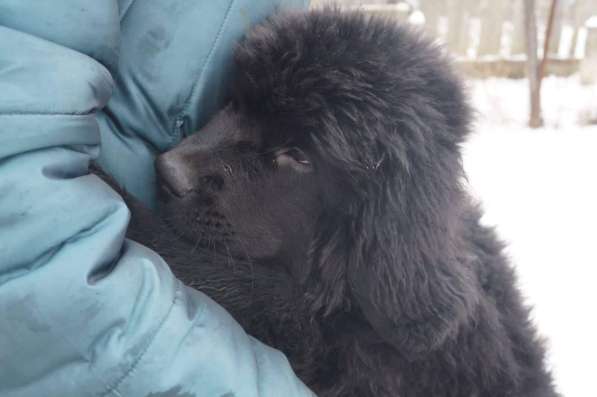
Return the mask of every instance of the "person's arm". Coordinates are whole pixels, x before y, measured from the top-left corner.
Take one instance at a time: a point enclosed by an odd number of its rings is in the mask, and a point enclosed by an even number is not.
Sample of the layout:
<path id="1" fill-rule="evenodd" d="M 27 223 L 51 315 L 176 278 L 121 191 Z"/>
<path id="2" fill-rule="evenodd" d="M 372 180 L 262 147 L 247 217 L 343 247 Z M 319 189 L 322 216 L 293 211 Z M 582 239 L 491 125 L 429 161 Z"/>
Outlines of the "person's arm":
<path id="1" fill-rule="evenodd" d="M 15 0 L 0 3 L 0 79 L 0 395 L 4 397 L 29 396 L 307 396 L 313 394 L 296 378 L 283 355 L 248 336 L 222 308 L 204 295 L 179 283 L 159 256 L 144 247 L 124 239 L 130 213 L 118 195 L 87 170 L 89 161 L 98 155 L 100 139 L 97 112 L 106 105 L 115 86 L 111 74 L 118 63 L 118 7 L 115 1 L 75 0 L 56 2 L 24 2 Z M 120 5 L 148 4 L 157 2 L 124 2 Z M 129 161 L 131 169 L 138 165 Z"/>

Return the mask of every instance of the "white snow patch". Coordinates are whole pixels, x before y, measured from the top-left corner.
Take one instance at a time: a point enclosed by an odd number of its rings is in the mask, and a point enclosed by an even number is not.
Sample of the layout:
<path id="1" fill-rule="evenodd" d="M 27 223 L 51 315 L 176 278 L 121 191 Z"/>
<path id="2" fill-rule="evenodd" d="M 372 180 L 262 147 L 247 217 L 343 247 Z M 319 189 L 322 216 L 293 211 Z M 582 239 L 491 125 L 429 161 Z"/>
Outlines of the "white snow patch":
<path id="1" fill-rule="evenodd" d="M 590 107 L 597 108 L 597 86 L 580 86 L 577 78 L 550 78 L 544 81 L 543 93 L 545 128 L 534 130 L 526 128 L 528 103 L 527 80 L 496 79 L 470 82 L 469 87 L 478 114 L 475 132 L 464 147 L 464 161 L 471 191 L 481 200 L 486 212 L 484 223 L 496 226 L 498 233 L 508 244 L 507 252 L 517 270 L 520 286 L 529 303 L 534 307 L 533 317 L 549 348 L 549 364 L 553 371 L 559 391 L 566 397 L 584 397 L 595 394 L 594 378 L 597 373 L 597 209 L 597 126 L 582 126 L 577 122 Z"/>

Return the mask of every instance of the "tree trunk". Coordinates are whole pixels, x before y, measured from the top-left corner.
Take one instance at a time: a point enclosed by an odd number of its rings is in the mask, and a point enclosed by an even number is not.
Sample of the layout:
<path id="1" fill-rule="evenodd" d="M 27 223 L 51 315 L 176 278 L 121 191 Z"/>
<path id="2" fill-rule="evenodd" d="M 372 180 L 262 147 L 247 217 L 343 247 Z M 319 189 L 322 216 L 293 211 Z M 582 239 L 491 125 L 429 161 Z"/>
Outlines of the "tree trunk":
<path id="1" fill-rule="evenodd" d="M 553 0 L 550 8 L 549 23 L 550 25 L 551 23 L 550 34 L 545 38 L 549 38 L 549 48 L 547 54 L 554 56 L 558 56 L 563 26 L 563 18 L 564 14 L 563 3 L 562 1 Z"/>
<path id="2" fill-rule="evenodd" d="M 539 74 L 538 79 L 540 88 L 546 72 L 547 63 L 548 63 L 550 54 L 552 53 L 551 49 L 552 45 L 551 45 L 554 38 L 553 34 L 554 24 L 558 7 L 558 0 L 552 0 L 550 8 L 548 17 L 548 21 L 544 38 L 544 42 L 543 55 L 541 62 L 539 66 Z M 558 38 L 559 41 L 559 35 Z"/>
<path id="3" fill-rule="evenodd" d="M 540 91 L 539 73 L 537 53 L 537 38 L 536 15 L 536 7 L 535 0 L 524 0 L 524 17 L 526 42 L 527 64 L 527 72 L 530 89 L 530 111 L 529 126 L 532 128 L 537 128 L 543 125 L 541 114 Z"/>

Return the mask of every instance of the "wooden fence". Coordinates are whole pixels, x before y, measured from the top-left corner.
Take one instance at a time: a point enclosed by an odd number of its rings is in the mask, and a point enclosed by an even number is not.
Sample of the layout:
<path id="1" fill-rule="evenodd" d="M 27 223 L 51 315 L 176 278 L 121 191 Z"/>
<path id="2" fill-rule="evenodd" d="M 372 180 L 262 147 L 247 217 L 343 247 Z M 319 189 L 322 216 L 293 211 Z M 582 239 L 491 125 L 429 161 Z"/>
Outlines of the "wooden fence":
<path id="1" fill-rule="evenodd" d="M 420 0 L 400 1 L 368 0 L 364 1 L 350 0 L 313 0 L 311 5 L 315 7 L 332 2 L 347 8 L 359 8 L 368 13 L 388 16 L 420 25 L 431 35 L 439 39 L 456 58 L 458 63 L 467 74 L 477 77 L 497 76 L 512 77 L 523 77 L 525 73 L 525 46 L 523 16 L 523 0 Z M 597 0 L 559 0 L 555 15 L 554 25 L 550 41 L 548 74 L 569 75 L 578 71 L 587 53 L 596 53 L 597 49 L 590 48 L 596 40 L 592 38 L 596 33 L 586 26 L 586 22 L 593 14 L 597 15 Z M 543 45 L 548 12 L 551 0 L 537 0 L 539 57 L 542 57 Z"/>

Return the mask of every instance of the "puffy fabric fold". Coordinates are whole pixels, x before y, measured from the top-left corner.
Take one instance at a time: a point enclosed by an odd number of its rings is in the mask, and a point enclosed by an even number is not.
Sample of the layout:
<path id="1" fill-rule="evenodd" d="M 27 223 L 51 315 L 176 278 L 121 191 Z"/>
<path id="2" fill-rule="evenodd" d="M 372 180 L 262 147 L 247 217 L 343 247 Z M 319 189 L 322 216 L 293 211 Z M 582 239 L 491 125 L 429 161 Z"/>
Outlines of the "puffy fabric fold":
<path id="1" fill-rule="evenodd" d="M 169 115 L 159 100 L 148 106 L 127 105 L 122 96 L 112 104 L 109 94 L 119 92 L 124 75 L 118 73 L 117 43 L 129 40 L 125 32 L 133 28 L 150 31 L 160 25 L 167 31 L 185 30 L 190 23 L 218 24 L 216 20 L 197 14 L 195 20 L 173 17 L 169 12 L 153 19 L 139 17 L 139 5 L 157 2 L 75 1 L 46 2 L 0 1 L 0 96 L 0 397 L 80 396 L 308 396 L 313 394 L 297 379 L 283 355 L 248 336 L 224 310 L 205 295 L 182 285 L 171 273 L 167 265 L 157 254 L 124 238 L 130 214 L 120 197 L 98 178 L 88 174 L 88 163 L 100 154 L 100 141 L 109 136 L 127 150 L 114 150 L 122 164 L 113 165 L 130 171 L 123 180 L 134 180 L 136 166 L 150 166 L 134 159 L 141 146 L 152 150 L 166 144 L 165 135 L 142 134 L 137 140 L 134 118 L 147 116 L 147 124 Z M 210 96 L 195 85 L 192 92 L 182 93 L 190 98 Z M 194 2 L 217 14 L 220 8 L 212 2 Z M 271 11 L 275 2 L 259 2 L 262 14 Z M 177 73 L 174 67 L 164 62 L 164 74 Z M 152 91 L 142 83 L 134 95 Z M 185 1 L 161 1 L 176 8 Z M 135 70 L 126 78 L 139 83 Z M 129 4 L 126 13 L 121 13 L 118 4 Z M 169 54 L 185 63 L 182 53 Z"/>
<path id="2" fill-rule="evenodd" d="M 1 0 L 0 5 L 0 26 L 4 26 L 48 40 L 94 58 L 109 69 L 114 70 L 117 64 L 119 41 L 119 34 L 118 5 L 115 1 L 79 0 L 61 0 L 59 5 L 57 1 L 35 0 Z"/>
<path id="3" fill-rule="evenodd" d="M 3 43 L 1 58 L 3 62 L 0 66 L 0 109 L 3 115 L 12 114 L 87 114 L 105 106 L 112 93 L 113 81 L 108 71 L 99 63 L 83 54 L 29 34 L 0 26 L 0 37 Z"/>

